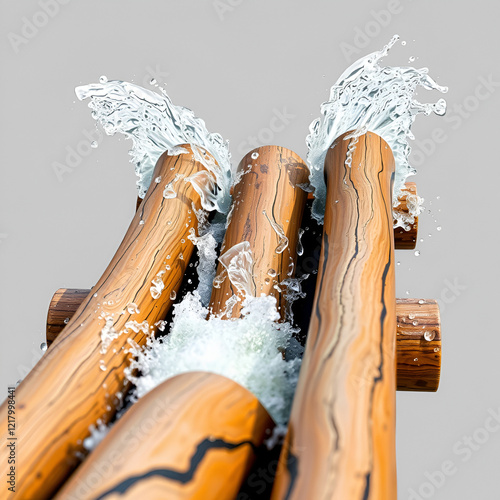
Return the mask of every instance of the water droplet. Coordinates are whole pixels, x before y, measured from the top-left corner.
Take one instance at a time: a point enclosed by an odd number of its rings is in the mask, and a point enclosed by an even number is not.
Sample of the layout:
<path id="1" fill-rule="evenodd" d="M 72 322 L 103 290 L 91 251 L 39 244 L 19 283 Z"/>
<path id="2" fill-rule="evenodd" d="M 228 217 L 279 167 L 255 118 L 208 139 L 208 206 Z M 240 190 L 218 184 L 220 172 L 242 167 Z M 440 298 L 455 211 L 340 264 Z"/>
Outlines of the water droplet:
<path id="1" fill-rule="evenodd" d="M 144 223 L 144 220 L 140 220 L 139 224 L 142 225 L 144 225 L 145 221 Z"/>
<path id="2" fill-rule="evenodd" d="M 418 257 L 419 255 L 420 257 L 420 251 L 418 250 L 417 249 L 414 253 L 414 255 Z"/>
<path id="3" fill-rule="evenodd" d="M 415 314 L 410 313 L 408 316 L 409 319 L 412 320 L 415 318 Z"/>
<path id="4" fill-rule="evenodd" d="M 96 141 L 92 141 L 90 144 L 91 147 L 93 148 L 97 148 L 98 146 L 98 142 Z"/>
<path id="5" fill-rule="evenodd" d="M 424 336 L 425 340 L 430 341 L 434 340 L 435 336 L 435 331 L 426 331 L 424 334 Z"/>
<path id="6" fill-rule="evenodd" d="M 162 178 L 160 177 L 162 176 L 159 176 L 155 178 L 155 183 L 160 183 Z"/>
<path id="7" fill-rule="evenodd" d="M 407 289 L 405 293 L 407 294 L 405 295 L 407 295 L 411 294 L 410 293 L 409 289 L 408 291 Z"/>
<path id="8" fill-rule="evenodd" d="M 40 345 L 40 347 L 41 351 L 45 352 L 46 351 L 48 347 L 46 343 L 44 342 L 43 341 Z"/>
<path id="9" fill-rule="evenodd" d="M 437 352 L 441 349 L 439 347 L 435 347 L 434 350 L 434 352 Z"/>
<path id="10" fill-rule="evenodd" d="M 157 82 L 155 78 L 153 78 L 150 80 L 150 84 L 152 85 L 156 85 Z"/>
<path id="11" fill-rule="evenodd" d="M 107 83 L 108 82 L 108 78 L 104 75 L 102 75 L 99 79 L 100 83 L 103 84 Z"/>
<path id="12" fill-rule="evenodd" d="M 271 269 L 268 270 L 267 274 L 272 277 L 275 277 L 277 273 L 276 272 L 275 270 L 271 268 Z"/>
<path id="13" fill-rule="evenodd" d="M 399 261 L 397 261 L 397 265 L 400 266 L 401 264 L 401 262 Z"/>
<path id="14" fill-rule="evenodd" d="M 102 371 L 106 371 L 107 369 L 107 368 L 103 361 L 101 360 L 100 364 L 100 368 Z"/>
<path id="15" fill-rule="evenodd" d="M 414 358 L 414 362 L 417 362 L 418 360 L 418 358 Z"/>
<path id="16" fill-rule="evenodd" d="M 438 230 L 436 231 L 441 231 L 442 229 L 441 225 L 440 227 L 439 225 L 436 229 Z"/>
<path id="17" fill-rule="evenodd" d="M 404 47 L 407 43 L 406 41 L 402 41 L 401 43 Z"/>
<path id="18" fill-rule="evenodd" d="M 414 62 L 415 61 L 415 57 L 414 56 L 410 56 L 409 58 L 409 62 Z"/>
<path id="19" fill-rule="evenodd" d="M 129 303 L 127 307 L 127 310 L 129 314 L 136 314 L 140 312 L 139 308 L 138 308 L 137 304 L 133 303 Z"/>
<path id="20" fill-rule="evenodd" d="M 68 317 L 64 319 L 64 324 L 68 324 L 70 320 L 70 318 Z"/>
<path id="21" fill-rule="evenodd" d="M 416 320 L 412 322 L 413 326 L 417 326 L 418 324 L 418 320 L 417 322 Z"/>
<path id="22" fill-rule="evenodd" d="M 251 154 L 251 158 L 253 159 L 257 159 L 259 157 L 259 153 L 258 152 L 254 152 Z"/>
<path id="23" fill-rule="evenodd" d="M 92 296 L 97 297 L 97 293 L 96 293 Z"/>
<path id="24" fill-rule="evenodd" d="M 423 304 L 426 302 L 422 299 L 421 299 L 417 302 L 422 305 Z"/>
<path id="25" fill-rule="evenodd" d="M 175 291 L 176 290 L 172 290 L 170 294 L 170 298 L 171 300 L 175 300 L 177 295 Z"/>

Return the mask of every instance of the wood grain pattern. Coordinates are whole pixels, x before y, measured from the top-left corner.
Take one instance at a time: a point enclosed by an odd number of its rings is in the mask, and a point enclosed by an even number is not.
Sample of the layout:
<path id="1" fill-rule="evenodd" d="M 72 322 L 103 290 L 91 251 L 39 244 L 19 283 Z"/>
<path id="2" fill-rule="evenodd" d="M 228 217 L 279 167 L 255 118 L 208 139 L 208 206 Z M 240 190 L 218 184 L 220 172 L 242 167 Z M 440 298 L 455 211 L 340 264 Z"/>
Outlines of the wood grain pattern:
<path id="1" fill-rule="evenodd" d="M 409 225 L 408 231 L 400 227 L 394 229 L 395 247 L 397 249 L 415 249 L 418 235 L 418 216 L 414 217 L 414 222 Z M 417 191 L 416 184 L 412 182 L 406 182 L 403 191 L 403 195 L 398 198 L 399 204 L 395 207 L 394 211 L 400 211 L 406 214 L 410 211 L 408 209 L 407 196 L 417 196 Z"/>
<path id="2" fill-rule="evenodd" d="M 396 498 L 395 423 L 395 350 L 396 328 L 393 224 L 392 213 L 392 185 L 394 173 L 394 158 L 388 145 L 377 135 L 368 132 L 357 140 L 340 137 L 328 152 L 325 162 L 327 196 L 322 249 L 314 305 L 301 372 L 272 496 L 273 499 L 356 500 L 392 500 Z M 352 167 L 345 161 L 352 153 Z"/>
<path id="3" fill-rule="evenodd" d="M 134 500 L 140 498 L 151 500 L 234 500 L 255 457 L 255 451 L 271 433 L 274 423 L 255 396 L 234 381 L 216 374 L 193 372 L 173 377 L 157 387 L 132 406 L 64 486 L 55 500 L 91 499 L 96 500 Z"/>
<path id="4" fill-rule="evenodd" d="M 181 283 L 187 263 L 193 250 L 193 244 L 187 237 L 191 229 L 198 225 L 192 208 L 201 209 L 200 198 L 190 183 L 181 179 L 175 180 L 176 173 L 187 177 L 205 168 L 190 153 L 177 156 L 162 155 L 157 164 L 153 178 L 162 177 L 161 183 L 152 183 L 123 240 L 113 259 L 90 295 L 82 304 L 63 331 L 17 390 L 17 417 L 21 430 L 18 436 L 18 449 L 22 450 L 17 471 L 17 493 L 3 498 L 14 498 L 40 500 L 51 498 L 55 490 L 62 484 L 79 462 L 77 453 L 82 451 L 81 440 L 89 435 L 89 426 L 101 418 L 105 423 L 113 416 L 120 401 L 116 394 L 126 389 L 124 370 L 129 364 L 128 340 L 141 344 L 156 330 L 154 324 L 165 316 Z M 112 341 L 106 352 L 102 352 L 101 332 L 106 323 L 102 316 L 111 317 L 112 326 L 116 332 L 125 332 Z M 159 298 L 153 299 L 150 288 L 156 277 L 164 283 L 164 290 Z M 171 181 L 178 196 L 168 200 L 163 197 L 164 186 Z M 141 323 L 147 320 L 146 332 L 124 326 L 131 320 Z M 4 446 L 0 452 L 0 469 L 4 475 L 7 464 L 6 450 Z M 7 431 L 7 421 L 5 403 L 1 409 L 2 434 Z M 133 314 L 126 307 L 135 302 L 140 312 Z M 191 151 L 190 145 L 182 146 Z M 96 241 L 96 252 L 100 245 Z"/>
<path id="5" fill-rule="evenodd" d="M 47 346 L 50 346 L 67 324 L 77 310 L 90 293 L 90 289 L 67 289 L 61 288 L 56 291 L 53 296 L 50 303 L 47 316 L 46 335 Z"/>
<path id="6" fill-rule="evenodd" d="M 415 249 L 418 233 L 418 215 L 411 225 L 408 231 L 399 227 L 394 230 L 395 246 L 395 250 L 404 249 Z M 416 184 L 413 182 L 406 182 L 403 190 L 403 194 L 398 199 L 399 203 L 394 209 L 407 214 L 408 212 L 407 198 L 408 194 L 416 196 L 417 192 Z M 314 193 L 308 193 L 308 200 L 314 200 Z"/>
<path id="7" fill-rule="evenodd" d="M 397 354 L 397 390 L 436 392 L 439 386 L 441 367 L 441 352 L 442 344 L 439 306 L 435 300 L 425 299 L 398 299 L 396 304 L 397 324 L 396 350 Z"/>
<path id="8" fill-rule="evenodd" d="M 396 379 L 398 391 L 433 392 L 437 391 L 439 386 L 441 366 L 441 332 L 439 312 L 439 308 L 436 301 L 419 299 L 396 299 L 397 332 L 396 341 Z M 67 317 L 72 318 L 71 310 L 76 311 L 91 290 L 69 289 L 62 288 L 55 293 L 48 313 L 53 340 L 65 326 L 64 321 Z M 424 336 L 425 332 L 431 332 L 432 341 L 428 341 Z M 49 343 L 49 332 L 46 337 Z M 412 324 L 416 321 L 417 325 Z"/>
<path id="9" fill-rule="evenodd" d="M 285 316 L 286 302 L 285 297 L 286 285 L 278 285 L 285 279 L 294 275 L 297 256 L 297 246 L 300 226 L 308 194 L 298 184 L 308 184 L 309 171 L 302 159 L 292 151 L 279 146 L 263 146 L 248 153 L 241 161 L 238 169 L 242 177 L 233 189 L 233 204 L 228 227 L 221 250 L 221 254 L 243 241 L 249 241 L 253 257 L 253 275 L 254 295 L 258 297 L 262 294 L 275 296 L 282 318 Z M 244 300 L 244 297 L 231 283 L 223 266 L 219 264 L 217 275 L 223 283 L 214 285 L 210 304 L 213 314 L 220 314 L 225 308 L 226 302 L 233 294 Z M 273 227 L 273 223 L 278 225 L 287 241 L 286 246 L 281 252 L 277 253 L 276 249 L 285 243 Z M 231 318 L 239 317 L 241 312 L 241 301 L 233 307 Z"/>

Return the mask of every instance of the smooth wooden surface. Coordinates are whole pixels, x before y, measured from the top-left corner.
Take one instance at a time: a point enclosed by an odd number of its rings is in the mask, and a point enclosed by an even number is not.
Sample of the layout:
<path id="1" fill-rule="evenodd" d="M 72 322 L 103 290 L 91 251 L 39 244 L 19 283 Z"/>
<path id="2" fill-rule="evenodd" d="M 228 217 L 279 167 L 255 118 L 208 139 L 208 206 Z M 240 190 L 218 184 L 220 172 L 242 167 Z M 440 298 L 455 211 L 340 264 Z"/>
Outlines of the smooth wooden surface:
<path id="1" fill-rule="evenodd" d="M 275 296 L 282 318 L 285 317 L 286 300 L 285 298 L 286 286 L 279 283 L 294 275 L 297 253 L 298 234 L 308 194 L 298 185 L 308 183 L 309 171 L 302 159 L 292 151 L 278 146 L 263 146 L 248 153 L 239 164 L 238 171 L 243 174 L 233 190 L 233 204 L 228 227 L 221 250 L 221 255 L 237 244 L 248 240 L 253 256 L 252 282 L 252 296 L 258 296 L 262 294 Z M 242 302 L 245 297 L 231 283 L 223 266 L 219 264 L 217 274 L 220 284 L 214 283 L 210 306 L 213 314 L 217 315 L 225 310 L 227 300 L 235 294 L 240 300 L 233 308 L 231 317 L 235 318 L 240 316 Z M 276 252 L 285 244 L 284 237 L 287 245 L 281 252 Z M 280 230 L 284 236 L 279 237 Z"/>
<path id="2" fill-rule="evenodd" d="M 387 144 L 372 132 L 360 137 L 359 141 L 338 139 L 335 146 L 329 150 L 325 162 L 327 194 L 323 239 L 314 306 L 298 386 L 272 495 L 272 499 L 331 500 L 392 500 L 396 498 L 395 421 L 395 349 L 396 329 L 393 220 L 392 215 L 392 182 L 394 171 L 393 155 Z M 352 168 L 345 160 L 352 152 Z"/>
<path id="3" fill-rule="evenodd" d="M 397 354 L 397 390 L 435 392 L 439 387 L 441 367 L 441 350 L 442 346 L 439 307 L 435 300 L 423 299 L 398 299 L 396 304 L 397 324 L 396 350 Z"/>
<path id="4" fill-rule="evenodd" d="M 274 423 L 255 396 L 232 380 L 215 374 L 196 372 L 179 375 L 166 381 L 145 396 L 130 408 L 56 496 L 56 500 L 92 499 L 97 500 L 234 500 L 255 458 L 255 451 L 271 433 Z"/>
<path id="5" fill-rule="evenodd" d="M 414 249 L 416 245 L 418 233 L 418 216 L 416 216 L 413 223 L 409 224 L 409 229 L 407 230 L 400 227 L 394 229 L 395 247 L 397 249 Z M 394 208 L 394 211 L 399 211 L 408 214 L 408 205 L 407 200 L 408 196 L 417 196 L 417 191 L 416 184 L 412 182 L 406 182 L 403 191 L 403 195 L 398 198 L 399 203 L 398 206 Z"/>
<path id="6" fill-rule="evenodd" d="M 19 427 L 17 446 L 20 454 L 17 466 L 17 492 L 14 498 L 40 500 L 51 498 L 55 490 L 62 484 L 79 462 L 78 453 L 82 451 L 81 441 L 89 435 L 89 426 L 101 419 L 106 422 L 113 416 L 121 400 L 116 394 L 126 389 L 124 370 L 129 364 L 128 339 L 140 345 L 146 342 L 148 334 L 124 326 L 128 321 L 147 322 L 146 330 L 153 334 L 156 328 L 154 324 L 165 316 L 181 283 L 186 266 L 193 250 L 193 244 L 188 238 L 189 231 L 198 225 L 192 208 L 201 209 L 200 198 L 191 185 L 182 179 L 174 180 L 177 174 L 188 176 L 204 169 L 201 163 L 196 162 L 192 153 L 175 156 L 163 155 L 157 164 L 153 178 L 162 177 L 160 184 L 153 182 L 113 259 L 88 298 L 83 302 L 66 327 L 25 380 L 17 387 L 16 396 Z M 106 323 L 102 315 L 112 316 L 113 329 L 122 334 L 110 343 L 106 351 L 102 352 L 101 332 Z M 150 289 L 153 280 L 160 278 L 165 288 L 159 298 L 153 299 Z M 177 197 L 168 200 L 163 197 L 164 186 L 172 180 Z M 0 470 L 5 478 L 7 463 L 6 448 L 2 447 L 0 454 Z M 1 407 L 1 433 L 7 432 L 6 405 Z M 136 304 L 140 312 L 129 312 L 130 303 Z M 100 244 L 96 241 L 96 252 Z"/>
<path id="7" fill-rule="evenodd" d="M 67 289 L 61 288 L 56 291 L 53 296 L 50 303 L 47 316 L 46 335 L 47 346 L 50 346 L 55 339 L 69 322 L 81 304 L 87 297 L 90 293 L 90 289 Z"/>

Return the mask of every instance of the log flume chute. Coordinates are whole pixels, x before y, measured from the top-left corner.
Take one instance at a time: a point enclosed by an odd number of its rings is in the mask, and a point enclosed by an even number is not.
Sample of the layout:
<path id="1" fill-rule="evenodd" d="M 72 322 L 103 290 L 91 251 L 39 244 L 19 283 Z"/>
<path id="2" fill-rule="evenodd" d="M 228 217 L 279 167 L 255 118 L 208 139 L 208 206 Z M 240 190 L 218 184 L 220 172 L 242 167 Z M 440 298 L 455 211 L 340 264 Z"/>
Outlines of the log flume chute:
<path id="1" fill-rule="evenodd" d="M 191 237 L 203 210 L 199 192 L 186 179 L 197 174 L 209 175 L 202 160 L 210 155 L 195 146 L 183 145 L 184 153 L 160 156 L 152 183 L 110 265 L 93 289 L 58 289 L 50 304 L 47 319 L 47 353 L 16 391 L 23 428 L 21 445 L 27 452 L 20 465 L 17 491 L 10 498 L 35 499 L 109 499 L 121 498 L 230 500 L 237 496 L 257 458 L 266 456 L 265 444 L 276 426 L 268 411 L 248 389 L 219 374 L 203 371 L 183 373 L 163 382 L 130 407 L 81 465 L 84 440 L 94 422 L 112 420 L 131 384 L 123 374 L 132 356 L 127 349 L 131 342 L 139 346 L 156 333 L 177 296 L 194 248 Z M 414 248 L 418 218 L 404 231 L 393 229 L 392 177 L 394 165 L 391 150 L 377 134 L 369 133 L 353 140 L 342 136 L 326 156 L 327 202 L 316 288 L 302 369 L 271 498 L 395 498 L 395 390 L 436 391 L 439 385 L 441 360 L 441 331 L 437 302 L 429 299 L 395 299 L 394 248 Z M 241 317 L 246 297 L 274 296 L 282 322 L 286 320 L 289 305 L 283 283 L 295 276 L 303 215 L 308 198 L 308 167 L 293 151 L 277 146 L 265 146 L 250 152 L 240 161 L 231 208 L 209 307 L 210 315 L 230 322 Z M 246 281 L 231 275 L 231 258 L 243 249 L 252 257 Z M 408 182 L 397 210 L 406 211 L 406 196 L 416 196 L 415 185 Z M 345 165 L 349 155 L 356 168 Z M 166 187 L 176 196 L 165 196 Z"/>

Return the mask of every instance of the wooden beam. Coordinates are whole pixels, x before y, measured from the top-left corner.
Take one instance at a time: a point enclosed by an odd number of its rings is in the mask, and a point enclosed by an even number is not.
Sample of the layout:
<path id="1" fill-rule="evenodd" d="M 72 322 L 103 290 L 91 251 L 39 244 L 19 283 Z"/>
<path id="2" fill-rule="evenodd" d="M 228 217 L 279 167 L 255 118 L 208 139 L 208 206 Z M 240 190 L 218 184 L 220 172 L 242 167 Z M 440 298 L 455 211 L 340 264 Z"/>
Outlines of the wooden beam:
<path id="1" fill-rule="evenodd" d="M 395 368 L 396 311 L 392 201 L 392 182 L 394 174 L 394 158 L 388 145 L 377 135 L 369 133 L 355 139 L 347 139 L 347 134 L 339 138 L 328 152 L 325 161 L 327 196 L 322 249 L 314 305 L 301 372 L 273 491 L 272 499 L 396 500 L 395 417 Z"/>
<path id="2" fill-rule="evenodd" d="M 111 430 L 104 440 L 70 478 L 55 499 L 60 500 L 78 498 L 135 500 L 139 498 L 150 500 L 234 500 L 255 458 L 256 451 L 270 435 L 274 423 L 255 396 L 234 381 L 216 374 L 193 372 L 176 376 L 159 385 L 130 408 Z"/>
<path id="3" fill-rule="evenodd" d="M 297 247 L 300 227 L 308 193 L 299 186 L 308 183 L 309 170 L 302 159 L 292 151 L 279 146 L 262 146 L 248 153 L 241 161 L 238 168 L 240 178 L 233 190 L 233 204 L 230 214 L 229 223 L 221 250 L 221 256 L 243 242 L 248 242 L 248 247 L 252 253 L 251 288 L 250 292 L 252 296 L 269 295 L 276 297 L 282 320 L 285 316 L 286 304 L 286 286 L 279 283 L 294 276 L 297 257 Z M 218 315 L 226 309 L 226 301 L 235 294 L 239 301 L 233 307 L 230 317 L 236 318 L 240 316 L 244 293 L 232 284 L 225 266 L 219 263 L 217 274 L 212 293 L 210 306 L 213 314 Z"/>
<path id="4" fill-rule="evenodd" d="M 55 341 L 32 371 L 16 390 L 16 416 L 22 428 L 17 437 L 17 448 L 22 451 L 22 459 L 17 462 L 17 487 L 15 495 L 10 493 L 4 498 L 49 499 L 79 463 L 78 454 L 83 451 L 81 441 L 89 435 L 89 426 L 100 419 L 105 423 L 112 418 L 121 401 L 116 395 L 124 392 L 127 388 L 124 372 L 129 363 L 128 340 L 141 345 L 156 331 L 155 323 L 163 318 L 174 301 L 184 275 L 185 269 L 193 250 L 193 244 L 188 238 L 190 230 L 197 227 L 194 209 L 201 210 L 200 197 L 191 184 L 183 179 L 206 169 L 201 162 L 196 161 L 192 153 L 175 156 L 162 155 L 157 164 L 153 178 L 161 177 L 161 183 L 152 183 L 119 248 L 104 274 Z M 0 411 L 3 439 L 7 441 L 7 409 L 5 403 Z M 5 477 L 7 466 L 7 447 L 0 450 L 1 472 Z M 176 193 L 175 197 L 166 200 L 163 195 L 164 186 L 171 182 Z M 190 145 L 184 145 L 185 150 L 192 151 Z"/>
<path id="5" fill-rule="evenodd" d="M 438 390 L 440 380 L 441 362 L 441 331 L 439 307 L 435 300 L 425 299 L 396 299 L 397 328 L 396 339 L 396 382 L 398 391 L 433 392 Z M 47 328 L 47 343 L 50 344 L 66 325 L 65 320 L 70 319 L 91 290 L 71 289 L 59 289 L 54 295 L 49 310 Z"/>

